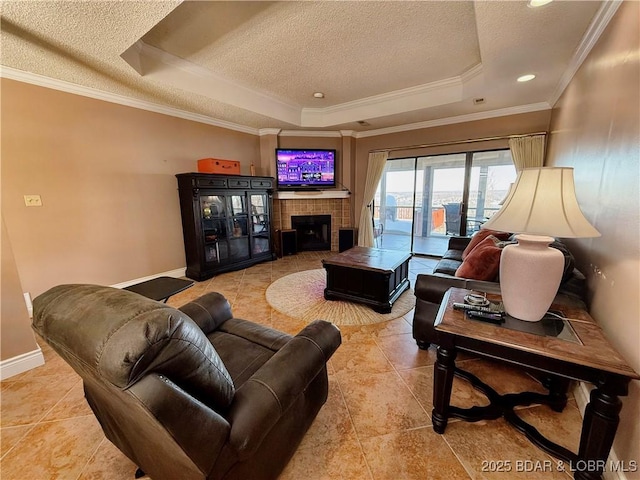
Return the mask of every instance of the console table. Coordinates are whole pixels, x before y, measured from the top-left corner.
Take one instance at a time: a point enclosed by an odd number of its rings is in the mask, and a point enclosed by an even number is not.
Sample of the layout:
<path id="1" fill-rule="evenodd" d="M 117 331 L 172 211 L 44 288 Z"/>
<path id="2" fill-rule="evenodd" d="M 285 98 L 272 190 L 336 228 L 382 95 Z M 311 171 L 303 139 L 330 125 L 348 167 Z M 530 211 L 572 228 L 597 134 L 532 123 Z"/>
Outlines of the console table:
<path id="1" fill-rule="evenodd" d="M 408 277 L 410 253 L 399 251 L 356 246 L 322 261 L 327 276 L 326 287 L 324 291 L 324 298 L 328 300 L 340 299 L 369 305 L 376 311 L 380 313 L 390 313 L 393 304 L 402 293 L 409 288 L 410 284 Z"/>
<path id="2" fill-rule="evenodd" d="M 453 303 L 462 303 L 469 290 L 451 287 L 445 294 L 435 322 L 435 328 L 439 344 L 434 372 L 433 409 L 432 418 L 435 432 L 444 433 L 449 417 L 455 417 L 470 421 L 503 417 L 531 441 L 546 452 L 571 465 L 575 479 L 588 480 L 601 478 L 617 428 L 622 404 L 618 396 L 627 396 L 629 381 L 640 377 L 610 344 L 599 327 L 585 310 L 552 304 L 551 310 L 560 311 L 565 320 L 558 319 L 560 326 L 555 331 L 530 333 L 535 325 L 510 317 L 504 325 L 498 325 L 470 319 L 462 311 L 453 309 Z M 566 388 L 570 379 L 589 382 L 595 385 L 584 415 L 578 454 L 546 439 L 532 426 L 523 421 L 514 410 L 515 405 L 546 404 L 556 411 L 561 411 L 566 403 Z M 545 385 L 550 391 L 549 395 L 527 392 L 516 394 L 500 395 L 475 376 L 454 366 L 458 350 L 500 360 L 550 375 L 551 382 Z M 486 395 L 491 403 L 487 406 L 464 409 L 449 405 L 454 374 L 470 382 L 473 386 Z M 489 300 L 500 302 L 500 295 L 486 294 Z M 520 331 L 518 322 L 524 322 Z"/>

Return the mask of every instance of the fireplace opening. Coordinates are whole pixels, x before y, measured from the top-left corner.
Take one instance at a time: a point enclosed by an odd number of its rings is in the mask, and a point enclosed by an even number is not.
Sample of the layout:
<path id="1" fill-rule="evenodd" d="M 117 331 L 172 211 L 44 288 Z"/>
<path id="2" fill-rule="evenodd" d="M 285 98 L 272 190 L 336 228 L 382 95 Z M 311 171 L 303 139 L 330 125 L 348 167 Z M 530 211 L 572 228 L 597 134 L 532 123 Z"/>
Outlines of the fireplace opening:
<path id="1" fill-rule="evenodd" d="M 331 250 L 331 215 L 300 215 L 291 217 L 292 229 L 295 229 L 297 233 L 297 247 L 298 251 L 308 251 Z"/>

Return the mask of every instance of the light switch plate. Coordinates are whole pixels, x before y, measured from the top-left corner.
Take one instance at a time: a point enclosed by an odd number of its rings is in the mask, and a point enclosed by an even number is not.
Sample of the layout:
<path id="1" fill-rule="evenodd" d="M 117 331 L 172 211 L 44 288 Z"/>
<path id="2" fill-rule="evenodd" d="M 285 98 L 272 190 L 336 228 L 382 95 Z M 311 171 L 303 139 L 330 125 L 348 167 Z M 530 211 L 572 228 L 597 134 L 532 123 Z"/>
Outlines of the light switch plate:
<path id="1" fill-rule="evenodd" d="M 41 195 L 24 195 L 24 199 L 26 207 L 37 207 L 42 206 L 42 200 L 40 196 Z"/>

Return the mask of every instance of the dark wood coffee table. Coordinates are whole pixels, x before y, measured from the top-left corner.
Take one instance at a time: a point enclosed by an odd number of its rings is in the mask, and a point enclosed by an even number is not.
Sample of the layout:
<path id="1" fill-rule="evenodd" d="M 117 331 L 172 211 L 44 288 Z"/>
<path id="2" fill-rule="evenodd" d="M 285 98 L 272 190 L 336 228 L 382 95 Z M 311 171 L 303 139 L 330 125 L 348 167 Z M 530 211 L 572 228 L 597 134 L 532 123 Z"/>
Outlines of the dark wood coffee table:
<path id="1" fill-rule="evenodd" d="M 434 325 L 439 346 L 434 370 L 433 411 L 432 416 L 434 431 L 441 434 L 445 431 L 449 417 L 457 417 L 469 422 L 502 417 L 540 448 L 564 462 L 567 471 L 574 470 L 574 479 L 600 479 L 616 432 L 622 403 L 618 397 L 627 395 L 629 381 L 640 377 L 610 344 L 597 324 L 584 309 L 553 304 L 551 309 L 562 313 L 568 320 L 558 320 L 562 326 L 554 331 L 535 332 L 530 322 L 525 322 L 521 330 L 515 322 L 524 322 L 512 318 L 500 325 L 469 319 L 462 311 L 453 309 L 453 302 L 463 303 L 464 296 L 471 291 L 452 287 L 445 294 Z M 545 404 L 560 412 L 566 404 L 566 389 L 569 380 L 585 381 L 595 385 L 585 411 L 578 454 L 550 441 L 519 417 L 514 409 L 516 405 Z M 545 374 L 551 382 L 543 385 L 550 390 L 549 396 L 530 392 L 501 395 L 475 376 L 456 367 L 455 358 L 459 350 L 503 361 Z M 490 401 L 488 406 L 465 409 L 449 405 L 454 375 L 462 377 L 487 396 Z M 486 294 L 489 300 L 500 301 L 500 295 Z"/>
<path id="2" fill-rule="evenodd" d="M 343 300 L 365 304 L 370 306 L 379 313 L 387 313 L 391 312 L 393 304 L 402 293 L 409 288 L 410 284 L 408 277 L 410 253 L 398 251 L 357 246 L 322 261 L 327 277 L 327 282 L 323 297 L 328 300 Z"/>

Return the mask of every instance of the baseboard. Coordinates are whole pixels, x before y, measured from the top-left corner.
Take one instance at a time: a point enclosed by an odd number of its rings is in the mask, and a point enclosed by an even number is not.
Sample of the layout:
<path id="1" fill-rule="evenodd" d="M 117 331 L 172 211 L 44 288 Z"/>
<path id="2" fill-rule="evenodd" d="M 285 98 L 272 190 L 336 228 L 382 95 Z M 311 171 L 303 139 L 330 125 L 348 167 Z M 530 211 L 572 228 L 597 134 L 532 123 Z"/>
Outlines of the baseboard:
<path id="1" fill-rule="evenodd" d="M 181 268 L 177 269 L 156 274 L 127 281 L 117 284 L 111 285 L 111 287 L 118 288 L 123 288 L 146 281 L 154 279 L 160 277 L 165 276 L 177 278 L 184 277 L 185 273 L 186 267 Z"/>
<path id="2" fill-rule="evenodd" d="M 590 390 L 588 385 L 583 382 L 578 382 L 573 391 L 576 402 L 582 417 L 584 418 L 585 409 L 590 399 Z M 603 480 L 627 480 L 627 477 L 623 471 L 611 471 L 608 467 L 610 465 L 620 465 L 621 463 L 613 448 L 610 451 L 609 457 L 606 463 L 607 466 L 603 475 Z"/>
<path id="3" fill-rule="evenodd" d="M 0 380 L 3 380 L 45 364 L 44 357 L 39 346 L 37 349 L 2 361 L 0 363 Z"/>

